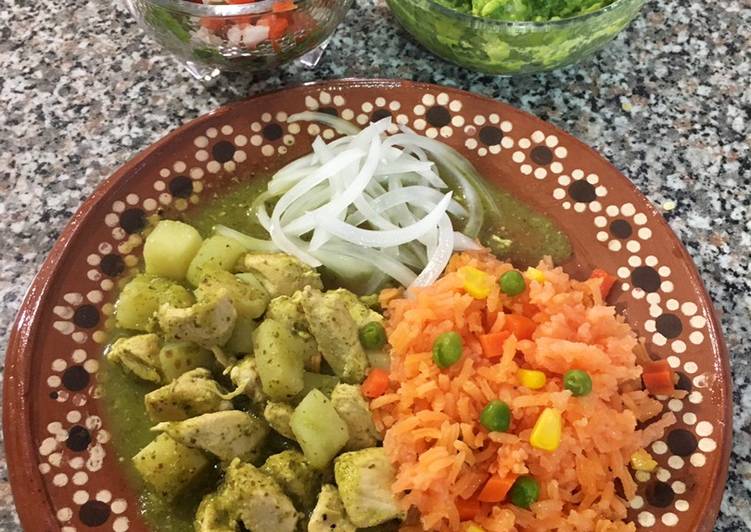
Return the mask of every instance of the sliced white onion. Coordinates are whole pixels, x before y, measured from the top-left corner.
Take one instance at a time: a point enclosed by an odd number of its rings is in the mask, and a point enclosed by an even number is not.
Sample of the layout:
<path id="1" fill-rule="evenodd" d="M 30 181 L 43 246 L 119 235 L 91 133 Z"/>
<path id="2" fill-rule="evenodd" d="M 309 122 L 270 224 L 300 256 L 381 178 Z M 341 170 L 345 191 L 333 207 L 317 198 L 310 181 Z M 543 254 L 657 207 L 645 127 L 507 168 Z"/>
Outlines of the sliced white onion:
<path id="1" fill-rule="evenodd" d="M 368 280 L 366 290 L 375 290 L 385 275 L 406 286 L 425 286 L 435 282 L 445 268 L 453 250 L 481 249 L 473 239 L 482 223 L 483 205 L 473 185 L 477 177 L 470 165 L 458 154 L 438 141 L 420 136 L 403 127 L 402 132 L 389 137 L 386 132 L 392 126 L 390 118 L 383 119 L 362 130 L 337 117 L 322 113 L 306 112 L 289 117 L 290 121 L 319 121 L 346 135 L 328 143 L 319 137 L 313 141 L 313 152 L 280 169 L 272 178 L 267 188 L 251 206 L 251 211 L 270 235 L 271 242 L 235 234 L 228 228 L 218 228 L 216 232 L 235 238 L 249 249 L 278 250 L 291 254 L 313 267 L 324 265 L 342 278 Z M 455 231 L 449 215 L 465 221 L 463 234 Z M 447 182 L 462 194 L 460 201 L 453 200 Z"/>
<path id="2" fill-rule="evenodd" d="M 265 240 L 252 237 L 223 225 L 219 224 L 214 227 L 214 233 L 234 240 L 244 246 L 248 251 L 259 252 L 276 252 L 280 249 L 275 245 L 273 241 Z"/>

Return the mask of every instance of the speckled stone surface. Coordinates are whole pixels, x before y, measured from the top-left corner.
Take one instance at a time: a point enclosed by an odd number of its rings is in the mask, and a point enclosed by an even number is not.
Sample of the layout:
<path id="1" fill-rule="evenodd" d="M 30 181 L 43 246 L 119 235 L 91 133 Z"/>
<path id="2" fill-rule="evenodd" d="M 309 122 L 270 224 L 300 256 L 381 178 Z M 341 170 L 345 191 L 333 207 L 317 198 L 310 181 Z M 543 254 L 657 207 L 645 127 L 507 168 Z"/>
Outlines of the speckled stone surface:
<path id="1" fill-rule="evenodd" d="M 439 60 L 414 44 L 396 23 L 382 0 L 359 0 L 337 32 L 319 68 L 313 72 L 293 65 L 262 81 L 233 75 L 206 87 L 192 79 L 140 31 L 125 10 L 114 2 L 43 0 L 6 0 L 0 14 L 0 226 L 4 230 L 0 261 L 0 353 L 4 353 L 8 332 L 25 290 L 64 225 L 91 191 L 118 166 L 173 128 L 220 105 L 262 91 L 305 81 L 353 76 L 406 78 L 455 86 L 508 102 L 547 120 L 594 146 L 635 182 L 655 205 L 676 204 L 665 216 L 693 256 L 721 317 L 734 371 L 734 444 L 729 481 L 716 531 L 751 530 L 751 265 L 751 152 L 751 3 L 747 0 L 669 0 L 649 3 L 629 29 L 589 62 L 545 75 L 513 79 L 478 75 Z M 0 450 L 0 530 L 19 530 L 7 481 L 4 458 Z"/>

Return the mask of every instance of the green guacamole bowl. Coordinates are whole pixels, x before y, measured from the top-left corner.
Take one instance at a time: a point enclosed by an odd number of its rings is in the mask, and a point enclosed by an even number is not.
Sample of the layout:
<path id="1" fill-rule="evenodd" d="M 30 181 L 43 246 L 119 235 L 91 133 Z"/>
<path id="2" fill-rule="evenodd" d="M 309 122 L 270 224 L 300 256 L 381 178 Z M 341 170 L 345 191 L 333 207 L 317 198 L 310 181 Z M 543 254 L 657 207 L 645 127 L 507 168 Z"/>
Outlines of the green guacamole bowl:
<path id="1" fill-rule="evenodd" d="M 528 74 L 550 70 L 580 61 L 601 48 L 629 24 L 646 0 L 618 0 L 598 10 L 574 17 L 543 22 L 509 21 L 486 18 L 463 13 L 431 0 L 386 0 L 392 11 L 404 28 L 420 43 L 436 55 L 464 67 L 486 73 L 504 75 Z"/>

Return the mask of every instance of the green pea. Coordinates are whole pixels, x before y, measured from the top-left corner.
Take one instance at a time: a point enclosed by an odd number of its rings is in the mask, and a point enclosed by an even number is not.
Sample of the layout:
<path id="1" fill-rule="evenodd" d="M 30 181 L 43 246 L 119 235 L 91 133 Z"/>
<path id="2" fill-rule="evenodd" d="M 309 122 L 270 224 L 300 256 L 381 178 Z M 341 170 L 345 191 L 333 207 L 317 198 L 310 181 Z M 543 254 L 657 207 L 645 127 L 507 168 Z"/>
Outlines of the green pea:
<path id="1" fill-rule="evenodd" d="M 362 345 L 366 349 L 379 349 L 383 347 L 387 341 L 385 329 L 379 322 L 374 321 L 366 324 L 359 329 L 359 339 Z"/>
<path id="2" fill-rule="evenodd" d="M 487 404 L 480 414 L 480 422 L 487 430 L 494 432 L 506 432 L 509 428 L 511 415 L 509 406 L 505 402 L 498 400 L 493 400 Z"/>
<path id="3" fill-rule="evenodd" d="M 518 478 L 513 485 L 510 491 L 510 498 L 512 503 L 516 506 L 522 508 L 529 508 L 531 504 L 537 501 L 539 497 L 539 484 L 532 476 L 526 475 Z"/>
<path id="4" fill-rule="evenodd" d="M 592 381 L 590 376 L 585 371 L 579 370 L 569 370 L 564 374 L 563 379 L 564 388 L 572 392 L 573 396 L 584 396 L 589 394 L 592 389 Z"/>
<path id="5" fill-rule="evenodd" d="M 525 281 L 521 273 L 516 270 L 511 270 L 502 275 L 499 280 L 499 284 L 502 292 L 510 296 L 516 296 L 524 292 L 526 285 Z"/>
<path id="6" fill-rule="evenodd" d="M 457 333 L 452 331 L 439 335 L 436 339 L 433 345 L 433 359 L 436 365 L 442 368 L 446 368 L 456 363 L 461 358 L 463 346 L 462 337 Z"/>

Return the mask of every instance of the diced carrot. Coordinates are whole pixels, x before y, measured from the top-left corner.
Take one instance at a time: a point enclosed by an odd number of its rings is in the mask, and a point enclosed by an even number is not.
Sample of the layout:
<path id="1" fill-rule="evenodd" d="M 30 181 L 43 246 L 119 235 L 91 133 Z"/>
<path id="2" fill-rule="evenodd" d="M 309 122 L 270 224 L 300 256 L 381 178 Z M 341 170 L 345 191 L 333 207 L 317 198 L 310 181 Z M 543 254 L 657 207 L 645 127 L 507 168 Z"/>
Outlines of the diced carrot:
<path id="1" fill-rule="evenodd" d="M 474 518 L 481 510 L 481 503 L 474 497 L 469 499 L 465 499 L 457 498 L 455 502 L 459 515 L 461 520 L 468 520 Z"/>
<path id="2" fill-rule="evenodd" d="M 272 10 L 274 13 L 278 13 L 282 12 L 289 11 L 296 9 L 296 6 L 293 0 L 280 0 L 273 5 Z"/>
<path id="3" fill-rule="evenodd" d="M 225 20 L 219 17 L 201 17 L 200 22 L 201 26 L 208 29 L 208 30 L 215 31 L 222 29 L 225 23 Z"/>
<path id="4" fill-rule="evenodd" d="M 654 395 L 672 395 L 675 390 L 674 372 L 665 359 L 660 361 L 650 362 L 643 365 L 643 373 L 642 378 L 647 391 Z"/>
<path id="5" fill-rule="evenodd" d="M 482 502 L 489 502 L 493 503 L 502 502 L 506 497 L 517 478 L 517 475 L 511 474 L 504 477 L 501 477 L 496 474 L 490 477 L 476 498 Z"/>
<path id="6" fill-rule="evenodd" d="M 500 332 L 492 333 L 479 336 L 479 340 L 482 347 L 484 356 L 491 359 L 500 357 L 503 350 L 503 345 L 505 341 L 512 333 L 508 331 L 502 331 Z"/>
<path id="7" fill-rule="evenodd" d="M 289 24 L 286 18 L 276 15 L 268 15 L 262 17 L 258 20 L 257 25 L 267 26 L 269 29 L 269 38 L 273 40 L 283 36 Z"/>
<path id="8" fill-rule="evenodd" d="M 528 317 L 532 317 L 533 316 L 539 312 L 539 307 L 536 305 L 528 302 L 524 302 L 522 305 L 523 309 L 523 314 Z"/>
<path id="9" fill-rule="evenodd" d="M 607 298 L 607 297 L 611 290 L 617 279 L 616 277 L 603 270 L 599 268 L 595 268 L 592 272 L 590 278 L 599 278 L 603 281 L 601 281 L 600 289 L 603 299 Z"/>
<path id="10" fill-rule="evenodd" d="M 363 382 L 361 387 L 361 391 L 364 396 L 372 399 L 383 395 L 387 390 L 389 386 L 389 376 L 387 372 L 379 368 L 373 368 Z"/>
<path id="11" fill-rule="evenodd" d="M 525 316 L 513 314 L 508 314 L 506 318 L 504 329 L 515 335 L 518 340 L 531 339 L 533 333 L 536 328 L 536 323 L 531 319 Z"/>

